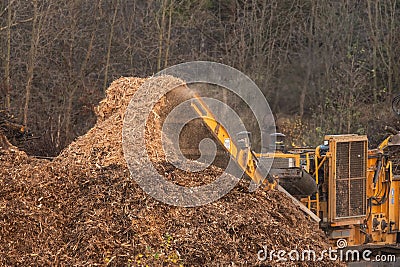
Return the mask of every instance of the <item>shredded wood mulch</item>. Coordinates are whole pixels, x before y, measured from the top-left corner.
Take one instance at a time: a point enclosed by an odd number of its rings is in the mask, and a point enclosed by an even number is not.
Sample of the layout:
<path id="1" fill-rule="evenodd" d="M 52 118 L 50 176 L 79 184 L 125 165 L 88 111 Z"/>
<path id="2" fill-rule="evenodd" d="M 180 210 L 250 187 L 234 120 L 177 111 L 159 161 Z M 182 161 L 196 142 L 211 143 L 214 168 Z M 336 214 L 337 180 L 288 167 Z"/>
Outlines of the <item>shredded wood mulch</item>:
<path id="1" fill-rule="evenodd" d="M 68 147 L 52 162 L 32 158 L 14 148 L 0 151 L 0 264 L 6 266 L 58 265 L 95 266 L 263 266 L 273 265 L 292 266 L 337 266 L 335 262 L 271 262 L 258 260 L 257 253 L 264 245 L 270 250 L 315 249 L 317 253 L 329 247 L 323 234 L 315 223 L 310 220 L 282 193 L 275 191 L 248 193 L 245 183 L 241 182 L 228 194 L 219 200 L 201 207 L 189 208 L 170 206 L 159 202 L 146 194 L 131 178 L 122 151 L 122 128 L 125 110 L 133 94 L 147 79 L 121 78 L 112 83 L 105 98 L 96 110 L 98 122 L 89 132 L 79 138 Z M 214 166 L 194 175 L 177 169 L 168 163 L 160 150 L 159 141 L 163 109 L 171 105 L 167 96 L 160 100 L 155 109 L 155 115 L 150 117 L 146 128 L 147 148 L 156 168 L 159 172 L 175 179 L 179 184 L 192 185 L 202 181 L 212 181 L 221 174 L 222 170 Z M 176 79 L 167 76 L 155 79 Z"/>

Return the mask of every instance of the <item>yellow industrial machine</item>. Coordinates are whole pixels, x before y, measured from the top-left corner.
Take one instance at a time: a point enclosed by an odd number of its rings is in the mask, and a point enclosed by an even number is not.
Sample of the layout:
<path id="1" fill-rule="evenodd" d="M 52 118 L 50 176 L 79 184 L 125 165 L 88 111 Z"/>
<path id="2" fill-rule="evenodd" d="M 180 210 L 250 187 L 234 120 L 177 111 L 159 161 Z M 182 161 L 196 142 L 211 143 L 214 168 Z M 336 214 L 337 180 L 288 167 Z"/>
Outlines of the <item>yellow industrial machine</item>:
<path id="1" fill-rule="evenodd" d="M 229 154 L 251 179 L 254 183 L 266 185 L 267 189 L 276 188 L 285 193 L 309 216 L 320 223 L 320 227 L 325 231 L 334 245 L 338 239 L 346 239 L 348 246 L 373 245 L 381 246 L 388 245 L 395 249 L 395 244 L 400 243 L 400 213 L 399 209 L 400 197 L 400 133 L 394 129 L 388 128 L 391 134 L 377 149 L 368 149 L 368 141 L 367 136 L 350 134 L 346 135 L 331 135 L 325 136 L 324 143 L 315 149 L 290 153 L 285 151 L 280 147 L 282 134 L 277 136 L 278 145 L 276 150 L 265 153 L 256 153 L 251 150 L 250 134 L 246 132 L 238 133 L 234 141 L 224 127 L 218 123 L 212 112 L 197 94 L 192 101 L 192 107 L 215 137 L 224 147 Z M 267 179 L 263 180 L 260 171 L 263 167 L 263 162 L 273 160 Z"/>
<path id="2" fill-rule="evenodd" d="M 399 202 L 400 176 L 396 175 L 393 170 L 394 163 L 400 144 L 400 133 L 392 129 L 392 134 L 382 142 L 378 148 L 369 150 L 367 136 L 351 135 L 330 135 L 325 137 L 324 145 L 318 146 L 314 152 L 307 155 L 314 160 L 310 167 L 310 171 L 314 174 L 319 189 L 315 196 L 301 200 L 322 219 L 320 225 L 334 243 L 338 239 L 345 239 L 350 247 L 367 244 L 382 245 L 396 244 L 400 242 L 399 227 Z"/>

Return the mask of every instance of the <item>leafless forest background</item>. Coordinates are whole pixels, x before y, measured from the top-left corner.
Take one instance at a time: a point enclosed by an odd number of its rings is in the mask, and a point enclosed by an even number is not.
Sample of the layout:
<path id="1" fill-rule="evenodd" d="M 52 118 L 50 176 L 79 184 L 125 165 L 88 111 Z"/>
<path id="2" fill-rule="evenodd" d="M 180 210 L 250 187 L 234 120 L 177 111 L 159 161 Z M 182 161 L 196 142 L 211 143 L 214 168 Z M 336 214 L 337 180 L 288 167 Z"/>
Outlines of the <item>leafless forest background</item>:
<path id="1" fill-rule="evenodd" d="M 93 108 L 103 96 L 110 82 L 121 76 L 149 76 L 166 67 L 191 60 L 210 60 L 233 66 L 251 77 L 264 92 L 282 130 L 300 145 L 315 145 L 325 133 L 352 133 L 369 134 L 372 143 L 376 142 L 384 124 L 395 123 L 390 108 L 391 99 L 399 91 L 400 23 L 400 2 L 395 0 L 268 0 L 155 0 L 141 1 L 107 0 L 92 1 L 84 0 L 6 0 L 0 2 L 0 109 L 8 109 L 18 120 L 32 130 L 34 137 L 23 145 L 30 154 L 49 156 L 55 155 L 75 138 L 88 130 L 95 122 Z"/>

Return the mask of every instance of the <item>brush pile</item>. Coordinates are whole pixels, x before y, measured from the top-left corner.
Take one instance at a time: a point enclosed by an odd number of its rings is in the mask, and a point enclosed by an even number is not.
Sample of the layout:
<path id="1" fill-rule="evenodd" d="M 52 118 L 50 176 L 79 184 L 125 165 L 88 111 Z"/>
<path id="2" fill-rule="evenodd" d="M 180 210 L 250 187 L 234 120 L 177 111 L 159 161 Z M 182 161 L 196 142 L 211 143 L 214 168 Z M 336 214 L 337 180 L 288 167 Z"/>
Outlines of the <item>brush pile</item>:
<path id="1" fill-rule="evenodd" d="M 231 192 L 219 200 L 201 207 L 189 208 L 170 206 L 159 202 L 146 194 L 131 178 L 122 152 L 122 129 L 125 110 L 133 94 L 147 79 L 121 78 L 112 83 L 107 92 L 107 96 L 96 109 L 98 120 L 93 128 L 70 145 L 52 162 L 35 159 L 15 149 L 0 151 L 0 264 L 5 266 L 64 265 L 90 266 L 94 265 L 127 266 L 265 266 L 270 262 L 258 260 L 257 252 L 265 246 L 269 250 L 314 249 L 317 253 L 329 247 L 317 225 L 305 217 L 283 193 L 275 191 L 249 193 L 241 181 Z M 212 181 L 221 174 L 222 170 L 214 166 L 193 174 L 177 169 L 166 161 L 159 143 L 160 131 L 165 110 L 169 109 L 172 102 L 167 95 L 158 102 L 146 126 L 147 148 L 157 170 L 179 184 L 197 186 L 199 181 Z M 332 262 L 291 262 L 293 266 L 337 266 Z M 176 82 L 176 78 L 166 76 L 154 79 L 166 82 Z M 282 266 L 291 265 L 283 261 Z M 159 90 L 156 85 L 152 90 Z M 138 174 L 144 170 L 138 169 Z"/>

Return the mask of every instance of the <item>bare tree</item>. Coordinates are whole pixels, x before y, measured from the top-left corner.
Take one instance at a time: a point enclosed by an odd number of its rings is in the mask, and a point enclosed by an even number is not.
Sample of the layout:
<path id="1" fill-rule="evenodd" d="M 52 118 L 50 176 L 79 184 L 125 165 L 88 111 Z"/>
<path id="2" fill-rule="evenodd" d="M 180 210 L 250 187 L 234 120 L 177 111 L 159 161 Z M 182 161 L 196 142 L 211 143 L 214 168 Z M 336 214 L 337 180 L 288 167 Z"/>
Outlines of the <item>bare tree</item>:
<path id="1" fill-rule="evenodd" d="M 23 111 L 23 124 L 27 126 L 28 120 L 29 104 L 31 97 L 32 84 L 33 80 L 37 57 L 38 52 L 43 30 L 44 30 L 43 24 L 46 19 L 51 7 L 51 1 L 46 2 L 47 6 L 46 7 L 44 2 L 40 7 L 37 0 L 32 1 L 33 6 L 32 25 L 30 45 L 30 48 L 28 56 L 27 71 L 27 79 L 25 89 L 25 99 Z"/>
<path id="2" fill-rule="evenodd" d="M 104 76 L 103 91 L 105 91 L 107 87 L 108 80 L 108 76 L 110 61 L 111 55 L 112 39 L 113 41 L 114 30 L 117 14 L 119 7 L 119 0 L 115 0 L 115 6 L 111 24 L 110 26 L 110 30 L 108 42 L 106 60 L 105 71 Z"/>
<path id="3" fill-rule="evenodd" d="M 5 107 L 9 112 L 10 108 L 10 91 L 11 87 L 10 74 L 10 67 L 11 47 L 11 37 L 12 17 L 12 4 L 11 0 L 8 2 L 7 11 L 7 27 L 6 42 L 7 44 L 5 62 L 5 73 L 4 71 L 5 77 Z"/>

